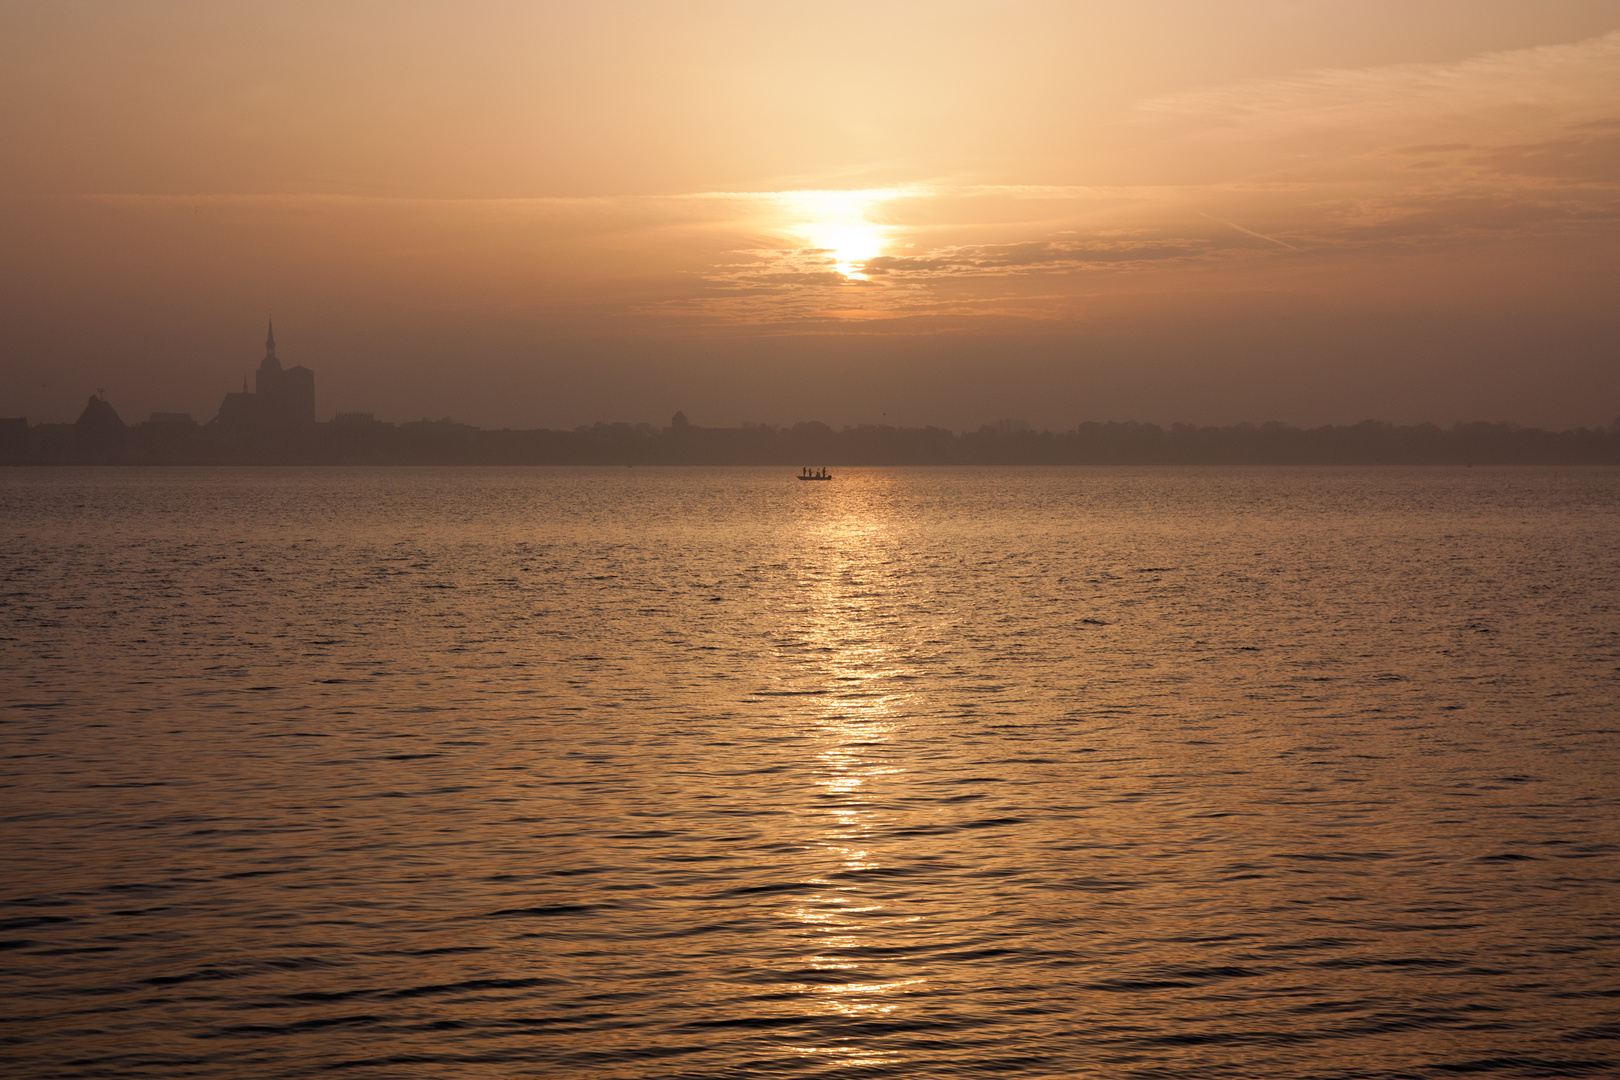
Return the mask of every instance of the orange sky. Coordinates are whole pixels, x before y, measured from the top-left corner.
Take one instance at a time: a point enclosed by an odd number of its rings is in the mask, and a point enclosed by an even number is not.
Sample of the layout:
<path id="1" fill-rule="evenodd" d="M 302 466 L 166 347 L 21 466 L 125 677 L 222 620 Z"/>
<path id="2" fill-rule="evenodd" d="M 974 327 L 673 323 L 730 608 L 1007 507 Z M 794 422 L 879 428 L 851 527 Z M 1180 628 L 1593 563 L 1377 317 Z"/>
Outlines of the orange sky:
<path id="1" fill-rule="evenodd" d="M 1007 416 L 1057 428 L 1090 418 L 1198 422 L 1506 419 L 1551 426 L 1611 423 L 1620 404 L 1620 2 L 1140 0 L 1130 2 L 726 3 L 125 3 L 13 0 L 0 9 L 0 416 L 69 420 L 98 386 L 130 421 L 158 408 L 207 418 L 257 359 L 271 310 L 284 360 L 316 369 L 319 414 L 362 408 L 392 419 L 447 415 L 487 426 L 571 426 L 604 418 L 664 422 L 677 407 L 701 424 L 807 419 L 968 426 Z"/>

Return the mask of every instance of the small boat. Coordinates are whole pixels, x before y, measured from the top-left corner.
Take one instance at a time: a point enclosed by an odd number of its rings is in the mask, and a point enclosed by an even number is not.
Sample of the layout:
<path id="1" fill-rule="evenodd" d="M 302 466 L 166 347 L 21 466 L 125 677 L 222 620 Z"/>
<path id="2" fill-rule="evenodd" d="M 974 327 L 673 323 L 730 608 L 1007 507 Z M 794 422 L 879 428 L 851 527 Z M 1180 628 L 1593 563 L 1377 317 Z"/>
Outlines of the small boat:
<path id="1" fill-rule="evenodd" d="M 834 477 L 824 468 L 813 471 L 807 468 L 801 471 L 797 478 L 802 481 L 826 481 L 830 480 Z"/>

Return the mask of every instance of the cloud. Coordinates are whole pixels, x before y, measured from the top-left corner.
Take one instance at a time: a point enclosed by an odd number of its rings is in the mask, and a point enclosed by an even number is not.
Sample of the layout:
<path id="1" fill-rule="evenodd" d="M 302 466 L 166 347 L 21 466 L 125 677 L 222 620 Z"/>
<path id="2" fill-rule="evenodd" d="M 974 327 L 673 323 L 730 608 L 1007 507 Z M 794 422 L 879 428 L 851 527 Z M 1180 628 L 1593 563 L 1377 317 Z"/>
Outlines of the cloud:
<path id="1" fill-rule="evenodd" d="M 925 256 L 877 256 L 862 265 L 868 274 L 901 274 L 926 277 L 997 276 L 1025 273 L 1064 273 L 1103 268 L 1114 270 L 1174 260 L 1191 260 L 1207 257 L 1215 245 L 1186 240 L 1171 242 L 1153 240 L 1101 242 L 1097 241 L 1032 240 L 1003 244 L 972 245 L 941 249 Z"/>
<path id="2" fill-rule="evenodd" d="M 1309 128 L 1374 125 L 1380 132 L 1409 125 L 1461 124 L 1483 115 L 1493 130 L 1542 125 L 1550 114 L 1565 123 L 1610 117 L 1620 104 L 1620 30 L 1585 41 L 1480 55 L 1455 63 L 1403 64 L 1361 69 L 1335 69 L 1251 80 L 1152 99 L 1138 105 L 1138 118 L 1192 122 L 1208 132 L 1228 133 L 1240 129 L 1271 133 Z"/>
<path id="3" fill-rule="evenodd" d="M 1502 147 L 1475 159 L 1482 165 L 1500 173 L 1517 176 L 1541 177 L 1565 181 L 1620 185 L 1620 121 L 1582 124 L 1558 139 Z"/>
<path id="4" fill-rule="evenodd" d="M 947 291 L 1034 279 L 1073 281 L 1067 288 L 1082 291 L 1098 278 L 1274 267 L 1280 284 L 1301 257 L 1320 267 L 1344 259 L 1427 251 L 1448 257 L 1528 241 L 1546 245 L 1613 235 L 1620 194 L 1620 31 L 1578 42 L 1482 55 L 1452 63 L 1316 71 L 1213 87 L 1142 102 L 1130 123 L 1155 133 L 1144 148 L 1144 174 L 1153 175 L 1152 154 L 1171 165 L 1178 182 L 1107 186 L 935 184 L 915 190 L 915 227 L 902 215 L 890 238 L 908 240 L 860 263 L 862 283 L 831 274 L 827 253 L 791 247 L 754 246 L 743 261 L 721 261 L 702 276 L 712 291 L 691 298 L 722 316 L 727 290 L 775 291 L 787 318 L 827 307 L 829 295 L 859 290 L 862 310 L 921 310 Z M 769 317 L 767 307 L 755 304 L 747 317 Z M 1020 308 L 1030 318 L 1039 303 Z"/>
<path id="5" fill-rule="evenodd" d="M 553 303 L 558 296 L 637 319 L 761 327 L 938 318 L 1044 319 L 1075 311 L 1102 282 L 1179 289 L 1190 276 L 1269 275 L 1275 289 L 1298 288 L 1297 269 L 1426 251 L 1442 258 L 1477 258 L 1510 244 L 1613 243 L 1620 238 L 1620 31 L 1585 41 L 1479 56 L 1458 62 L 1308 72 L 1211 87 L 1142 102 L 1128 121 L 1134 146 L 1115 184 L 969 184 L 935 180 L 885 188 L 675 192 L 659 195 L 574 198 L 418 199 L 341 195 L 97 196 L 102 205 L 156 215 L 193 213 L 277 223 L 268 233 L 349 234 L 342 259 L 371 246 L 378 261 L 430 255 L 467 282 L 476 281 L 478 259 L 504 259 L 507 302 Z"/>

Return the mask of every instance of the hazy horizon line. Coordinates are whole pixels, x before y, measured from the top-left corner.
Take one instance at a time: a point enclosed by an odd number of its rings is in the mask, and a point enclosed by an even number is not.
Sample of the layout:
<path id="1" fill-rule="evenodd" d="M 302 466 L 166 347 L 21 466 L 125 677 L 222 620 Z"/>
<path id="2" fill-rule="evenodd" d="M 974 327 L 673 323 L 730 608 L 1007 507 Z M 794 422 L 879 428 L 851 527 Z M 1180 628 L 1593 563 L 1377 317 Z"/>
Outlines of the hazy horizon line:
<path id="1" fill-rule="evenodd" d="M 768 430 L 791 431 L 802 426 L 821 426 L 834 433 L 865 430 L 922 431 L 946 431 L 955 436 L 984 433 L 988 428 L 998 434 L 1061 435 L 1090 425 L 1154 427 L 1167 431 L 1189 428 L 1200 431 L 1275 428 L 1306 432 L 1372 426 L 1395 429 L 1433 428 L 1442 431 L 1481 426 L 1531 432 L 1561 433 L 1587 431 L 1606 432 L 1620 431 L 1620 414 L 1607 424 L 1553 427 L 1530 424 L 1506 418 L 1457 418 L 1447 423 L 1432 419 L 1403 422 L 1370 416 L 1354 422 L 1306 424 L 1276 418 L 1239 420 L 1228 423 L 1197 423 L 1179 420 L 1165 421 L 1138 418 L 1116 419 L 1091 418 L 1078 420 L 1070 427 L 1037 426 L 1017 417 L 1003 417 L 959 428 L 931 422 L 907 425 L 903 420 L 833 424 L 813 417 L 781 422 L 744 420 L 734 424 L 702 424 L 688 419 L 681 425 L 672 420 L 661 425 L 648 420 L 598 419 L 565 427 L 488 426 L 450 416 L 383 419 L 367 409 L 334 410 L 327 419 L 314 421 L 318 424 L 332 424 L 347 416 L 355 422 L 394 426 L 413 424 L 437 424 L 490 432 L 552 432 L 569 433 L 619 427 L 660 432 L 684 427 L 713 431 Z M 142 424 L 174 422 L 180 416 L 202 428 L 218 422 L 217 416 L 201 421 L 187 413 L 157 409 L 143 421 L 120 418 L 130 429 Z M 54 425 L 73 425 L 78 419 L 30 421 L 25 415 L 0 416 L 0 420 L 23 420 L 30 428 Z"/>

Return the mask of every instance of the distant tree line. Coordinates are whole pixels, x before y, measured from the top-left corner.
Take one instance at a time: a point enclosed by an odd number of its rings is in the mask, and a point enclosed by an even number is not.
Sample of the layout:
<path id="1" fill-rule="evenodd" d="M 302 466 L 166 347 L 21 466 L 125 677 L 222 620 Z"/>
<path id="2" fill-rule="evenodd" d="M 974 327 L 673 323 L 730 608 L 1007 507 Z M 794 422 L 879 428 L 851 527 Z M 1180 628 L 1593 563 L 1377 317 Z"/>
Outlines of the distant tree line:
<path id="1" fill-rule="evenodd" d="M 127 427 L 106 402 L 94 399 L 76 424 L 36 424 L 0 419 L 0 459 L 15 463 L 246 464 L 561 464 L 640 465 L 679 464 L 811 466 L 900 465 L 1315 465 L 1620 464 L 1620 420 L 1606 428 L 1551 431 L 1501 423 L 1459 423 L 1447 429 L 1431 424 L 1403 426 L 1371 420 L 1348 426 L 1294 427 L 1274 422 L 1220 427 L 1089 421 L 1063 432 L 1038 431 L 1019 421 L 1002 421 L 959 434 L 939 427 L 849 426 L 838 429 L 813 421 L 782 427 L 760 424 L 711 429 L 688 423 L 678 412 L 669 426 L 604 422 L 568 430 L 488 430 L 446 420 L 386 423 L 364 414 L 344 414 L 334 421 L 270 428 L 234 428 L 167 414 Z"/>

